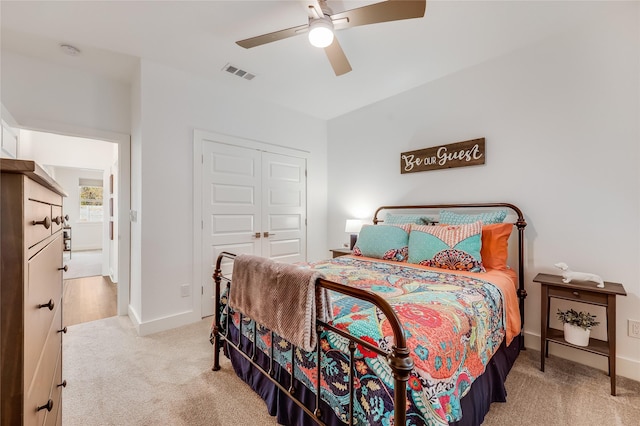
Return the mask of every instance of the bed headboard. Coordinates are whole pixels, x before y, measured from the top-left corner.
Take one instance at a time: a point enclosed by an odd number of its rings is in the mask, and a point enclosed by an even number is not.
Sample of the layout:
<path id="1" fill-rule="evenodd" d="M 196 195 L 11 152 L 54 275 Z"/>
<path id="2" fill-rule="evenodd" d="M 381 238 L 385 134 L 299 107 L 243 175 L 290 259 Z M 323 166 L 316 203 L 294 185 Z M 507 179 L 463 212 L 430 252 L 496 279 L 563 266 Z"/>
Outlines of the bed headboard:
<path id="1" fill-rule="evenodd" d="M 384 223 L 384 219 L 379 217 L 381 213 L 390 211 L 399 212 L 410 214 L 427 214 L 434 218 L 434 223 L 438 223 L 439 215 L 439 211 L 443 209 L 454 210 L 459 213 L 468 214 L 479 213 L 494 210 L 507 210 L 508 213 L 505 222 L 512 222 L 517 228 L 517 251 L 518 289 L 517 293 L 519 300 L 519 304 L 522 328 L 520 329 L 522 334 L 524 330 L 524 301 L 527 295 L 524 285 L 524 231 L 527 224 L 521 209 L 510 203 L 469 203 L 465 204 L 442 204 L 418 205 L 381 206 L 375 212 L 373 219 L 374 224 Z"/>

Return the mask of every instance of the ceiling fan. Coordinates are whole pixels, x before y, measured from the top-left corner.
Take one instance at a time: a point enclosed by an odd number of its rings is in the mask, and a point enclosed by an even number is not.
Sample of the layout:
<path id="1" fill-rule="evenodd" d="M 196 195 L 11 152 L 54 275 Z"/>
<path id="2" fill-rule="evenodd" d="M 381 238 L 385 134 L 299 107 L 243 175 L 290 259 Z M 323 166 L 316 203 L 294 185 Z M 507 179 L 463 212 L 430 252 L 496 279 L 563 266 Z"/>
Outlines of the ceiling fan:
<path id="1" fill-rule="evenodd" d="M 337 76 L 344 74 L 352 70 L 351 66 L 334 33 L 335 30 L 377 23 L 423 17 L 425 13 L 426 0 L 389 0 L 334 14 L 324 0 L 307 0 L 308 6 L 307 10 L 309 15 L 307 24 L 302 25 L 242 40 L 236 42 L 240 47 L 251 48 L 301 34 L 308 33 L 311 44 L 324 49 L 334 71 Z"/>

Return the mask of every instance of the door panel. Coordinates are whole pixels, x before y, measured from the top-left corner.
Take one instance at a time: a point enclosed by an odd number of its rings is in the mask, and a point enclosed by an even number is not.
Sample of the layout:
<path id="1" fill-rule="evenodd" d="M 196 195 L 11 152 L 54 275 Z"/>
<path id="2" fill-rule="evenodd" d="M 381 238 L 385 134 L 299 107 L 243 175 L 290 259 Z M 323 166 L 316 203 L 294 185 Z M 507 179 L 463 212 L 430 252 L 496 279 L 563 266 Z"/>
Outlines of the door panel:
<path id="1" fill-rule="evenodd" d="M 281 262 L 290 263 L 297 262 L 298 260 L 301 249 L 299 239 L 294 239 L 292 240 L 268 240 L 269 250 L 271 256 L 270 257 Z"/>
<path id="2" fill-rule="evenodd" d="M 268 237 L 262 240 L 262 256 L 273 258 L 279 261 L 291 263 L 306 260 L 306 159 L 265 152 L 263 156 L 263 178 L 262 182 L 263 194 L 263 211 L 262 215 L 263 233 L 268 231 Z"/>
<path id="3" fill-rule="evenodd" d="M 215 262 L 220 253 L 225 252 L 236 254 L 254 254 L 254 244 L 228 244 L 226 245 L 215 245 L 210 247 L 208 251 L 209 258 L 213 259 L 211 270 L 211 272 L 207 278 L 211 279 L 215 268 Z M 221 265 L 222 272 L 226 275 L 231 275 L 232 269 L 232 261 L 228 259 L 224 259 Z"/>
<path id="4" fill-rule="evenodd" d="M 202 316 L 213 315 L 213 274 L 217 257 L 221 251 L 259 255 L 261 251 L 260 240 L 255 238 L 255 233 L 261 230 L 261 153 L 254 150 L 217 143 L 203 142 L 202 211 L 203 216 L 202 231 L 202 263 L 203 267 L 202 278 L 202 297 L 201 308 Z"/>

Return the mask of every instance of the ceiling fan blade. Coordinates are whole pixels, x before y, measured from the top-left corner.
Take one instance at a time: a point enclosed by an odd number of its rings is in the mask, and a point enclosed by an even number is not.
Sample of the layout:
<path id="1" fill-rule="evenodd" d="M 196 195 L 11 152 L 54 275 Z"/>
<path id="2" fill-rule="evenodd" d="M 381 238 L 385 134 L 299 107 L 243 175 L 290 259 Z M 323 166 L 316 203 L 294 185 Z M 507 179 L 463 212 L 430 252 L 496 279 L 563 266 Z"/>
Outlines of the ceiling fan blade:
<path id="1" fill-rule="evenodd" d="M 320 18 L 324 16 L 321 6 L 318 0 L 309 0 L 308 11 L 309 17 L 312 19 L 316 19 Z"/>
<path id="2" fill-rule="evenodd" d="M 240 46 L 246 48 L 251 48 L 276 41 L 288 38 L 304 33 L 308 31 L 308 24 L 298 26 L 266 34 L 242 40 L 235 42 Z"/>
<path id="3" fill-rule="evenodd" d="M 323 49 L 326 54 L 336 75 L 339 76 L 349 72 L 353 69 L 352 68 L 347 58 L 336 37 L 334 37 L 332 44 Z"/>
<path id="4" fill-rule="evenodd" d="M 347 22 L 340 22 L 340 28 L 346 28 L 371 24 L 376 23 L 424 17 L 426 7 L 426 0 L 389 0 L 331 15 L 332 22 L 339 19 L 347 19 Z"/>

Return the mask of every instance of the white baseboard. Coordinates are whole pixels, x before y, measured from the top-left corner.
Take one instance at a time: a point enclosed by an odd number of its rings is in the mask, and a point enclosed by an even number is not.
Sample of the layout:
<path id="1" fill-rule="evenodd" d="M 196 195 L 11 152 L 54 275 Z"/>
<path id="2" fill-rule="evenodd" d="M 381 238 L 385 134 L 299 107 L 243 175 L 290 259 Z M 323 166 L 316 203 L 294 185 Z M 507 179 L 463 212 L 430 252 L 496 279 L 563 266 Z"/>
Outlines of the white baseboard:
<path id="1" fill-rule="evenodd" d="M 199 313 L 191 311 L 181 313 L 170 316 L 152 320 L 151 321 L 141 322 L 138 315 L 133 308 L 129 305 L 129 315 L 134 325 L 139 336 L 144 336 L 171 329 L 190 324 L 201 320 Z"/>
<path id="2" fill-rule="evenodd" d="M 549 355 L 553 355 L 595 368 L 608 372 L 608 361 L 607 357 L 598 355 L 568 347 L 560 344 L 551 344 L 549 347 Z M 627 358 L 616 355 L 616 375 L 628 378 L 633 380 L 640 381 L 640 361 Z M 540 341 L 540 335 L 525 331 L 525 347 L 539 351 L 541 350 Z"/>
<path id="3" fill-rule="evenodd" d="M 127 313 L 135 328 L 138 335 L 140 335 L 140 323 L 141 323 L 139 315 L 131 305 L 128 305 L 128 311 Z"/>
<path id="4" fill-rule="evenodd" d="M 102 251 L 102 247 L 100 246 L 74 246 L 76 245 L 72 246 L 72 252 L 95 251 Z"/>

